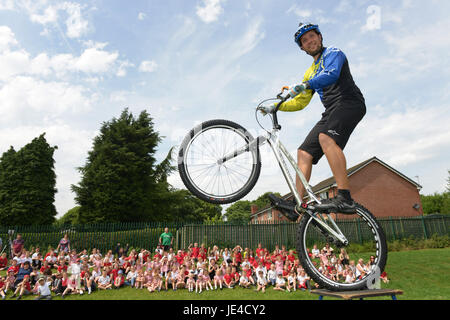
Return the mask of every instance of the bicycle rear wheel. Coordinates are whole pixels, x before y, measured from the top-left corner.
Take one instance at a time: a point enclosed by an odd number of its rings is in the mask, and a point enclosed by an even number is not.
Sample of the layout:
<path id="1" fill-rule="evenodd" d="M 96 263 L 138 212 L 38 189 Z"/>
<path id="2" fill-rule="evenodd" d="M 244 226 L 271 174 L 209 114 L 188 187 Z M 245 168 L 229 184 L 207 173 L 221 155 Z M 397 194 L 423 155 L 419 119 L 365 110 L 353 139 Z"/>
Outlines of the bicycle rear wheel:
<path id="1" fill-rule="evenodd" d="M 315 220 L 307 214 L 303 216 L 297 231 L 297 248 L 300 261 L 307 274 L 319 287 L 334 291 L 347 291 L 373 288 L 384 270 L 387 259 L 387 247 L 385 235 L 383 230 L 369 210 L 357 203 L 357 213 L 353 215 L 346 215 L 339 221 L 338 225 L 350 243 L 344 247 L 340 247 L 337 241 L 323 233 L 315 224 Z M 315 249 L 320 251 L 319 256 L 314 254 Z M 334 252 L 335 256 L 327 255 L 330 251 Z M 346 258 L 340 260 L 340 254 Z"/>
<path id="2" fill-rule="evenodd" d="M 218 119 L 207 121 L 197 126 L 188 133 L 181 144 L 178 159 L 178 166 L 180 177 L 189 191 L 202 200 L 216 204 L 225 204 L 237 201 L 250 192 L 259 178 L 261 165 L 258 147 L 248 148 L 249 143 L 255 139 L 245 128 L 231 121 Z M 246 151 L 224 162 L 220 161 L 227 155 L 231 154 L 243 147 Z"/>

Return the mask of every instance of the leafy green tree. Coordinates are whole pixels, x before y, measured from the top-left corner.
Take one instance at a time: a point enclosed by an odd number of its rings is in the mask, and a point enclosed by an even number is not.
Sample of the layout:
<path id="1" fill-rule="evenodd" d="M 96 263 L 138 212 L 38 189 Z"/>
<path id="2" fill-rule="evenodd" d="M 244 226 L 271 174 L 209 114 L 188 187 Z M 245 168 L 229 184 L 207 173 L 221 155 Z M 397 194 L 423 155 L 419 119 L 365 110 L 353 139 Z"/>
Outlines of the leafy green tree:
<path id="1" fill-rule="evenodd" d="M 269 194 L 273 194 L 279 197 L 281 197 L 281 194 L 276 192 L 266 192 L 251 203 L 252 205 L 256 205 L 258 209 L 262 209 L 270 205 L 270 201 L 268 196 Z"/>
<path id="2" fill-rule="evenodd" d="M 75 206 L 75 207 L 70 209 L 60 218 L 54 223 L 57 225 L 75 225 L 80 224 L 79 221 L 79 212 L 80 208 L 79 206 Z"/>
<path id="3" fill-rule="evenodd" d="M 450 170 L 448 170 L 449 177 L 446 179 L 447 183 L 446 189 L 443 193 L 439 193 L 435 192 L 434 194 L 430 195 L 420 195 L 423 210 L 424 214 L 432 214 L 436 213 L 441 214 L 450 214 Z"/>
<path id="4" fill-rule="evenodd" d="M 443 193 L 435 193 L 431 195 L 420 195 L 422 204 L 423 211 L 425 215 L 438 213 L 439 214 L 450 214 L 450 193 L 445 192 Z"/>
<path id="5" fill-rule="evenodd" d="M 241 223 L 247 223 L 250 221 L 251 209 L 251 201 L 245 200 L 241 200 L 234 203 L 227 208 L 225 214 L 226 220 L 230 222 Z"/>
<path id="6" fill-rule="evenodd" d="M 170 205 L 166 208 L 165 213 L 166 217 L 171 221 L 175 222 L 214 222 L 221 221 L 221 215 L 222 209 L 220 205 L 211 204 L 201 200 L 194 196 L 187 190 L 182 189 L 180 190 L 174 190 L 169 194 L 170 202 L 169 200 Z"/>
<path id="7" fill-rule="evenodd" d="M 441 212 L 443 214 L 450 214 L 450 192 L 445 192 L 443 195 L 444 199 L 443 200 L 443 204 Z"/>
<path id="8" fill-rule="evenodd" d="M 56 175 L 54 171 L 54 161 L 53 156 L 57 146 L 52 147 L 47 143 L 44 133 L 25 146 L 16 153 L 12 146 L 7 152 L 5 152 L 0 160 L 0 223 L 4 225 L 40 225 L 53 223 L 57 213 L 54 205 L 55 195 L 57 191 L 55 187 L 56 183 Z"/>
<path id="9" fill-rule="evenodd" d="M 167 194 L 169 186 L 166 179 L 169 173 L 174 168 L 170 165 L 171 153 L 158 165 L 156 164 L 155 153 L 161 138 L 154 128 L 153 120 L 146 111 L 142 111 L 136 119 L 126 108 L 119 117 L 103 123 L 98 136 L 94 138 L 93 149 L 89 152 L 86 164 L 78 169 L 83 177 L 78 185 L 72 185 L 72 190 L 76 195 L 75 199 L 79 206 L 79 223 L 117 222 L 164 221 L 161 209 L 169 198 Z"/>
<path id="10" fill-rule="evenodd" d="M 20 170 L 17 164 L 16 157 L 16 152 L 12 146 L 11 146 L 9 150 L 3 154 L 0 160 L 0 225 L 16 225 L 20 223 L 19 218 L 13 209 L 15 206 L 16 196 L 19 192 L 20 186 Z"/>

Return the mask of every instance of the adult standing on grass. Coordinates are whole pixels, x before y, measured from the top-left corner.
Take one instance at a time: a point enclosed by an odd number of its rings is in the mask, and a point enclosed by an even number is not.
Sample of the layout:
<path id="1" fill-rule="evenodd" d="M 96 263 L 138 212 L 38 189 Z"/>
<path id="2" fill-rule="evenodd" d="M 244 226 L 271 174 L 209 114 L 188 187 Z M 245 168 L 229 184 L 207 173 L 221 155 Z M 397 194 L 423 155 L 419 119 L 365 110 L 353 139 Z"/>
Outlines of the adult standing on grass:
<path id="1" fill-rule="evenodd" d="M 169 231 L 167 227 L 164 229 L 164 233 L 161 234 L 159 238 L 159 243 L 163 245 L 164 249 L 164 251 L 168 251 L 172 246 L 173 242 L 173 236 Z"/>
<path id="2" fill-rule="evenodd" d="M 17 234 L 17 236 L 15 240 L 13 240 L 12 244 L 12 248 L 13 256 L 16 257 L 20 256 L 21 255 L 24 244 L 24 240 L 22 238 L 21 234 Z"/>

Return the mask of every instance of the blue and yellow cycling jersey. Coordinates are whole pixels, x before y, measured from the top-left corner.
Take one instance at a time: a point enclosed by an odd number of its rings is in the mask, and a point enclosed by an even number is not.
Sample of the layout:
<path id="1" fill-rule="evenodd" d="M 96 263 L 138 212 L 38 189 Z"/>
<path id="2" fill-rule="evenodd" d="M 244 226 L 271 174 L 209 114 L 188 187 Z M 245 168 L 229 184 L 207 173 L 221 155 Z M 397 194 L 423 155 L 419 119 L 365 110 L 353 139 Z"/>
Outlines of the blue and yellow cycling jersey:
<path id="1" fill-rule="evenodd" d="M 333 47 L 328 47 L 323 50 L 319 59 L 313 63 L 304 75 L 303 82 L 308 83 L 309 89 L 290 100 L 285 102 L 281 105 L 279 110 L 284 111 L 296 111 L 304 109 L 310 102 L 314 93 L 318 93 L 323 104 L 327 110 L 339 105 L 348 103 L 365 104 L 363 95 L 354 82 L 352 77 L 347 59 L 345 55 L 340 49 Z"/>

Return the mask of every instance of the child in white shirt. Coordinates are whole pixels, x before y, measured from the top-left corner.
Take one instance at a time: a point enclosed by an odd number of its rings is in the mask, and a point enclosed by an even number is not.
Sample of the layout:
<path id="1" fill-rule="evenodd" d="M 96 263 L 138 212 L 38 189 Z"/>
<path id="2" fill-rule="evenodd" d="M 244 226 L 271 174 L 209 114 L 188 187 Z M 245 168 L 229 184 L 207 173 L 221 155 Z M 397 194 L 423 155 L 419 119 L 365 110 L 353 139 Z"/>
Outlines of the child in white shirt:
<path id="1" fill-rule="evenodd" d="M 283 277 L 282 272 L 279 272 L 276 279 L 276 284 L 274 288 L 272 289 L 280 291 L 284 291 L 286 286 L 286 282 L 284 278 Z"/>
<path id="2" fill-rule="evenodd" d="M 256 291 L 257 291 L 261 290 L 264 294 L 265 293 L 265 289 L 267 284 L 267 281 L 262 270 L 260 270 L 257 276 L 257 287 Z"/>
<path id="3" fill-rule="evenodd" d="M 37 290 L 38 296 L 34 299 L 36 300 L 40 300 L 44 299 L 47 300 L 51 300 L 51 291 L 49 287 L 49 283 L 46 281 L 44 277 L 40 277 L 38 281 L 39 284 Z"/>
<path id="4" fill-rule="evenodd" d="M 268 282 L 270 282 L 274 287 L 276 284 L 277 275 L 276 273 L 275 266 L 276 265 L 272 264 L 269 271 L 267 273 L 267 278 Z"/>

